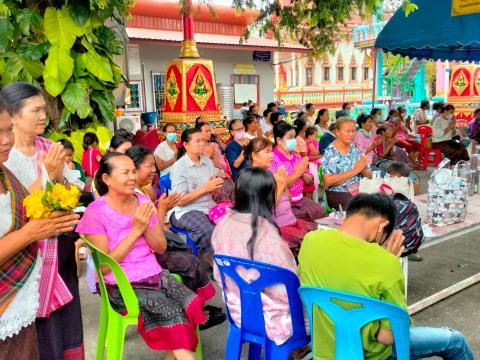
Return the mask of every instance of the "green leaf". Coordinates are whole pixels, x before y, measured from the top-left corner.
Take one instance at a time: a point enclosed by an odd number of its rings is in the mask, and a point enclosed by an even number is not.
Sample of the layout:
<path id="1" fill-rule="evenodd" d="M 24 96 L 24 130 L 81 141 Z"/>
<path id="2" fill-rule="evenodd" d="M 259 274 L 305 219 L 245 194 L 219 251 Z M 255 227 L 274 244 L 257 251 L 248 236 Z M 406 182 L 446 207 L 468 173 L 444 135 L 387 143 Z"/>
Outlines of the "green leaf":
<path id="1" fill-rule="evenodd" d="M 124 51 L 124 47 L 123 43 L 119 39 L 117 33 L 113 30 L 105 26 L 102 26 L 97 29 L 96 34 L 98 41 L 103 49 L 109 54 L 118 55 L 122 55 Z"/>
<path id="2" fill-rule="evenodd" d="M 53 45 L 49 50 L 49 54 L 45 64 L 44 76 L 45 88 L 50 95 L 57 96 L 62 92 L 73 73 L 74 61 L 70 55 L 70 50 L 62 48 L 57 45 Z"/>
<path id="3" fill-rule="evenodd" d="M 39 60 L 30 60 L 21 58 L 21 61 L 25 70 L 34 78 L 37 79 L 41 77 L 43 73 L 45 67 L 43 63 Z"/>
<path id="4" fill-rule="evenodd" d="M 70 82 L 66 87 L 61 96 L 63 102 L 67 110 L 72 113 L 76 112 L 81 119 L 85 118 L 89 115 L 92 110 L 89 101 L 88 89 L 88 85 L 86 81 L 81 79 L 74 81 Z"/>
<path id="5" fill-rule="evenodd" d="M 77 37 L 82 36 L 85 32 L 84 27 L 76 24 L 72 19 L 69 14 L 68 8 L 65 5 L 60 11 L 52 7 L 48 7 L 45 12 L 44 19 L 45 35 L 52 45 L 57 45 L 62 48 L 69 49 L 72 47 Z"/>
<path id="6" fill-rule="evenodd" d="M 72 114 L 65 108 L 62 111 L 58 126 L 60 129 L 65 128 L 69 121 Z"/>
<path id="7" fill-rule="evenodd" d="M 319 21 L 319 15 L 314 15 L 309 18 L 309 27 L 311 28 L 316 27 Z"/>
<path id="8" fill-rule="evenodd" d="M 23 35 L 29 35 L 30 31 L 30 26 L 32 21 L 33 11 L 32 9 L 26 8 L 27 9 L 23 9 L 17 14 L 16 21 L 20 30 Z"/>
<path id="9" fill-rule="evenodd" d="M 18 44 L 17 49 L 18 54 L 23 58 L 30 60 L 38 60 L 48 53 L 48 50 L 50 46 L 50 42 L 44 42 L 40 44 L 35 44 L 25 41 L 23 41 Z"/>
<path id="10" fill-rule="evenodd" d="M 84 57 L 80 54 L 74 54 L 74 73 L 77 78 L 83 77 L 83 76 L 87 75 L 86 68 L 86 66 L 84 62 Z"/>
<path id="11" fill-rule="evenodd" d="M 69 10 L 71 18 L 72 18 L 77 25 L 82 26 L 89 20 L 91 13 L 89 5 L 83 0 L 70 0 L 69 5 Z"/>
<path id="12" fill-rule="evenodd" d="M 100 80 L 104 81 L 113 82 L 113 75 L 109 60 L 103 57 L 102 57 L 92 48 L 86 53 L 82 54 L 83 60 L 86 65 L 87 70 Z"/>
<path id="13" fill-rule="evenodd" d="M 9 22 L 7 18 L 0 18 L 0 52 L 2 52 L 6 50 L 10 42 L 10 38 L 11 34 L 9 30 Z"/>
<path id="14" fill-rule="evenodd" d="M 93 91 L 91 95 L 91 99 L 97 104 L 104 121 L 105 122 L 110 121 L 114 121 L 115 117 L 114 110 L 115 107 L 113 102 L 114 100 L 113 94 L 111 92 L 107 92 Z"/>
<path id="15" fill-rule="evenodd" d="M 53 190 L 53 184 L 49 181 L 47 181 L 46 184 L 46 192 L 52 192 Z"/>

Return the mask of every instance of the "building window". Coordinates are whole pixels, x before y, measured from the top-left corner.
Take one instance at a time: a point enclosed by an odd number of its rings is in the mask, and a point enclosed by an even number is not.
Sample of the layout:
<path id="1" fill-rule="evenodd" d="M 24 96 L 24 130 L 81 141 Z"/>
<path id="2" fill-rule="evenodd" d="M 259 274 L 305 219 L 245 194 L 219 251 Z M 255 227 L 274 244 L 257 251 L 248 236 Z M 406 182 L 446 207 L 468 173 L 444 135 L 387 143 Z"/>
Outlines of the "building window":
<path id="1" fill-rule="evenodd" d="M 235 84 L 245 84 L 256 85 L 257 90 L 256 94 L 252 94 L 251 100 L 256 103 L 258 103 L 260 94 L 259 87 L 260 84 L 259 75 L 236 74 L 235 74 L 230 74 L 230 83 L 233 87 L 234 85 L 234 90 L 235 92 Z M 240 108 L 240 103 L 235 102 L 236 108 Z"/>
<path id="2" fill-rule="evenodd" d="M 329 81 L 330 79 L 330 67 L 324 67 L 323 76 L 323 80 L 325 81 Z"/>
<path id="3" fill-rule="evenodd" d="M 351 70 L 351 77 L 350 77 L 352 81 L 356 81 L 357 79 L 357 69 L 356 67 L 352 67 Z"/>
<path id="4" fill-rule="evenodd" d="M 337 80 L 340 81 L 344 81 L 344 67 L 337 67 Z"/>
<path id="5" fill-rule="evenodd" d="M 369 69 L 368 67 L 364 67 L 363 70 L 363 80 L 369 80 Z"/>
<path id="6" fill-rule="evenodd" d="M 305 85 L 308 86 L 313 86 L 313 68 L 309 67 L 307 68 L 305 68 Z"/>

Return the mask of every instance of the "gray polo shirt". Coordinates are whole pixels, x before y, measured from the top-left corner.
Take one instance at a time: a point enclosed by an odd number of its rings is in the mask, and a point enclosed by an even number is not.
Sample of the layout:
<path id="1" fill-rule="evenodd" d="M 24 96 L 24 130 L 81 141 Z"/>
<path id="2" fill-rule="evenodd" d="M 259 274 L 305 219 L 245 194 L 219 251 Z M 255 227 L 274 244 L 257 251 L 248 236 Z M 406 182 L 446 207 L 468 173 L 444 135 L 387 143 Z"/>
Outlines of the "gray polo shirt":
<path id="1" fill-rule="evenodd" d="M 200 156 L 200 165 L 197 166 L 186 154 L 172 165 L 170 174 L 172 187 L 172 192 L 176 192 L 184 195 L 192 192 L 201 187 L 207 182 L 210 177 L 216 176 L 217 172 L 211 160 L 205 156 Z M 185 213 L 192 211 L 199 211 L 208 214 L 208 210 L 215 204 L 210 194 L 206 194 L 189 204 L 182 206 L 178 206 L 172 209 L 168 215 L 168 219 L 173 212 L 178 221 Z"/>

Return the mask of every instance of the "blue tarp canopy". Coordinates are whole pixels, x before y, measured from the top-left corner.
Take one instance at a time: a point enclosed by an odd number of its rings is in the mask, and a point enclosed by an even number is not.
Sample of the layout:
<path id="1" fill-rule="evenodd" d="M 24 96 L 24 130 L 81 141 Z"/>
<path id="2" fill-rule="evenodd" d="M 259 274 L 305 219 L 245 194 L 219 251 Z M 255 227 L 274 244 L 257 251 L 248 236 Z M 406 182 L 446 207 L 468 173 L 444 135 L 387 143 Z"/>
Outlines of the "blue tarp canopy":
<path id="1" fill-rule="evenodd" d="M 375 43 L 375 47 L 392 53 L 419 59 L 470 61 L 480 61 L 480 13 L 456 16 L 452 16 L 452 0 L 411 0 L 418 5 L 418 10 L 406 16 L 403 9 L 399 8 L 380 33 Z"/>

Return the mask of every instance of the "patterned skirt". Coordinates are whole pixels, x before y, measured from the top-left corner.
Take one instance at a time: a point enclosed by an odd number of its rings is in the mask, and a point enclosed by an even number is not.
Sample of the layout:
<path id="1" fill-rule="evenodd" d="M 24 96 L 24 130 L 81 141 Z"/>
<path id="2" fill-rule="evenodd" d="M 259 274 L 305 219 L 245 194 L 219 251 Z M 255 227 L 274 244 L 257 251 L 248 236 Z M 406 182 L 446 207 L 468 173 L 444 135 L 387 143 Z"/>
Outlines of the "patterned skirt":
<path id="1" fill-rule="evenodd" d="M 143 280 L 139 283 L 132 283 L 133 289 L 138 299 L 140 310 L 138 325 L 138 331 L 148 346 L 155 350 L 171 350 L 186 349 L 194 351 L 198 341 L 195 331 L 196 326 L 205 322 L 205 316 L 203 312 L 204 300 L 172 277 L 168 270 L 163 269 L 160 274 Z M 117 286 L 108 285 L 107 289 L 112 306 L 121 313 L 126 311 L 125 305 Z"/>

